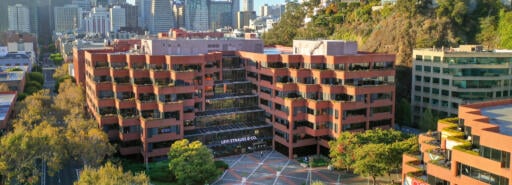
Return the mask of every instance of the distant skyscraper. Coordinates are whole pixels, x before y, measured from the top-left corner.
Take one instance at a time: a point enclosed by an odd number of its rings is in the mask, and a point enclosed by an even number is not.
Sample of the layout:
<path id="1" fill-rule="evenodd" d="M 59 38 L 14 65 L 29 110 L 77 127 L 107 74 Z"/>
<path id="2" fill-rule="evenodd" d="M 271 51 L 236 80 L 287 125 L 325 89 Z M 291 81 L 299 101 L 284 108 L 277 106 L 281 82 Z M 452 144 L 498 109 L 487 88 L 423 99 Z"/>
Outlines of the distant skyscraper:
<path id="1" fill-rule="evenodd" d="M 102 6 L 108 6 L 110 3 L 110 1 L 108 0 L 90 0 L 93 7 Z"/>
<path id="2" fill-rule="evenodd" d="M 135 0 L 136 7 L 137 5 L 139 9 L 139 17 L 138 21 L 139 27 L 147 29 L 148 27 L 149 29 L 149 25 L 151 17 L 150 14 L 151 10 L 151 6 L 152 0 Z"/>
<path id="3" fill-rule="evenodd" d="M 8 21 L 9 27 L 8 25 L 8 30 L 14 31 L 25 32 L 30 32 L 30 20 L 29 9 L 25 6 L 21 4 L 17 4 L 12 6 L 8 6 Z"/>
<path id="4" fill-rule="evenodd" d="M 241 11 L 240 10 L 240 1 L 238 0 L 231 0 L 232 4 L 232 11 L 231 9 L 232 15 L 232 27 L 235 28 L 237 27 L 237 12 Z"/>
<path id="5" fill-rule="evenodd" d="M 184 7 L 182 3 L 177 3 L 173 4 L 173 13 L 175 17 L 175 27 L 180 28 L 185 27 L 184 22 Z"/>
<path id="6" fill-rule="evenodd" d="M 189 30 L 196 30 L 194 31 L 203 30 L 208 30 L 208 22 L 209 24 L 208 15 L 209 15 L 208 10 L 208 0 L 185 0 L 185 7 L 184 14 L 185 28 Z"/>
<path id="7" fill-rule="evenodd" d="M 249 26 L 250 22 L 250 20 L 255 18 L 256 17 L 256 13 L 253 11 L 241 11 L 237 13 L 237 28 L 240 29 L 244 28 L 245 26 Z"/>
<path id="8" fill-rule="evenodd" d="M 227 26 L 231 26 L 232 24 L 232 20 L 231 15 L 232 17 L 232 2 L 228 1 L 212 1 L 210 2 L 209 11 L 209 23 L 210 21 L 209 27 L 210 29 L 214 29 L 221 28 Z"/>
<path id="9" fill-rule="evenodd" d="M 101 7 L 96 7 L 91 9 L 91 11 L 84 21 L 86 22 L 86 28 L 85 28 L 87 33 L 93 33 L 105 35 L 109 32 L 110 32 L 110 22 L 109 13 L 106 8 L 99 6 Z"/>
<path id="10" fill-rule="evenodd" d="M 121 7 L 125 9 L 126 21 L 126 27 L 134 28 L 139 27 L 138 23 L 139 13 L 139 8 L 136 6 L 126 3 L 124 4 L 122 4 Z"/>
<path id="11" fill-rule="evenodd" d="M 55 7 L 54 10 L 54 18 L 55 32 L 59 32 L 63 33 L 72 32 L 79 28 L 82 24 L 82 16 L 81 18 L 82 13 L 82 9 L 76 5 L 65 5 L 67 6 L 59 7 Z"/>
<path id="12" fill-rule="evenodd" d="M 284 4 L 274 5 L 270 5 L 266 4 L 262 6 L 260 10 L 260 16 L 264 17 L 268 16 L 274 18 L 280 18 L 281 14 L 285 12 L 284 11 L 285 5 Z"/>
<path id="13" fill-rule="evenodd" d="M 151 10 L 150 15 L 151 17 L 149 25 L 149 29 L 151 33 L 168 32 L 170 28 L 174 28 L 175 24 L 175 20 L 173 15 L 172 10 L 171 2 L 168 0 L 152 0 L 151 6 Z"/>
<path id="14" fill-rule="evenodd" d="M 242 3 L 242 10 L 240 11 L 254 11 L 254 4 L 253 0 L 243 0 Z"/>
<path id="15" fill-rule="evenodd" d="M 110 8 L 110 29 L 111 31 L 116 32 L 122 27 L 126 27 L 126 16 L 125 9 L 117 5 Z"/>
<path id="16" fill-rule="evenodd" d="M 72 0 L 71 3 L 71 4 L 76 5 L 82 9 L 82 11 L 90 11 L 91 7 L 91 1 L 89 0 Z"/>

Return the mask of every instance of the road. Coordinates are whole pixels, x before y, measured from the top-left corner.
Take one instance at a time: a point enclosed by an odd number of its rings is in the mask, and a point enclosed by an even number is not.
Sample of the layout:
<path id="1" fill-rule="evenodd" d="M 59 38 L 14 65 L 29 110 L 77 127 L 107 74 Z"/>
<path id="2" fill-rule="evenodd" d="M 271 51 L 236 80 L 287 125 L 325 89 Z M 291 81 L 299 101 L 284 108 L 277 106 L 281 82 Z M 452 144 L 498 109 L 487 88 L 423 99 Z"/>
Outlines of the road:
<path id="1" fill-rule="evenodd" d="M 80 162 L 76 161 L 70 161 L 65 164 L 63 168 L 52 176 L 51 176 L 47 173 L 46 181 L 46 185 L 73 185 L 73 181 L 74 183 L 78 178 L 77 169 L 82 169 L 82 166 Z"/>
<path id="2" fill-rule="evenodd" d="M 81 162 L 76 161 L 72 160 L 73 161 L 66 161 L 62 169 L 57 172 L 51 176 L 47 173 L 48 169 L 43 167 L 44 176 L 41 180 L 41 185 L 73 185 L 73 182 L 78 179 L 77 169 L 83 169 Z M 53 74 L 58 66 L 55 66 L 46 56 L 41 63 L 43 70 L 44 83 L 43 88 L 48 89 L 52 92 L 51 95 L 53 96 L 57 95 L 53 92 L 56 82 L 53 78 Z"/>

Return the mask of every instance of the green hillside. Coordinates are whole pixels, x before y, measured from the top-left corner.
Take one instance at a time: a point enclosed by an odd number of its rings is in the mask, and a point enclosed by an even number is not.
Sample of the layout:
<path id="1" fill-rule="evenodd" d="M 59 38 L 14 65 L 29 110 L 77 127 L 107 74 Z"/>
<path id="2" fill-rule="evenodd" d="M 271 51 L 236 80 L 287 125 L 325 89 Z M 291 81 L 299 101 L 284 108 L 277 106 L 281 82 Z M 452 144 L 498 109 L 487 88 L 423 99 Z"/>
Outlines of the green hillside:
<path id="1" fill-rule="evenodd" d="M 471 44 L 482 43 L 487 49 L 500 48 L 512 48 L 512 13 L 497 0 L 437 0 L 439 6 L 433 7 L 429 0 L 398 0 L 396 5 L 385 5 L 381 10 L 372 10 L 372 7 L 380 5 L 380 0 L 367 0 L 360 3 L 342 3 L 338 0 L 333 0 L 331 4 L 323 9 L 319 7 L 320 0 L 312 0 L 302 4 L 292 2 L 288 3 L 285 13 L 280 21 L 268 32 L 262 36 L 267 45 L 291 45 L 292 39 L 336 39 L 355 40 L 359 43 L 360 49 L 364 51 L 397 53 L 397 63 L 410 67 L 412 50 L 414 48 L 447 47 L 455 47 L 461 44 Z M 309 23 L 304 24 L 304 17 L 312 18 Z"/>

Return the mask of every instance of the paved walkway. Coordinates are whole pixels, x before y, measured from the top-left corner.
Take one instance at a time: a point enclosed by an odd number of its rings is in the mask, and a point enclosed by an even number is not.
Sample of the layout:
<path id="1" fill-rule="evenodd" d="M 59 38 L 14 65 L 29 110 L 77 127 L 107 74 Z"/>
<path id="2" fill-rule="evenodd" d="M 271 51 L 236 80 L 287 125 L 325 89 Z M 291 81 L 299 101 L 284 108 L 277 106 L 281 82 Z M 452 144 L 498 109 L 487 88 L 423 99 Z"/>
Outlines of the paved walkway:
<path id="1" fill-rule="evenodd" d="M 297 161 L 288 159 L 287 157 L 275 151 L 265 151 L 262 156 L 259 152 L 220 158 L 218 159 L 225 161 L 230 167 L 217 181 L 212 184 L 217 185 L 295 185 L 310 184 L 310 181 L 321 181 L 325 184 L 335 185 L 336 184 L 353 184 L 360 185 L 367 184 L 367 178 L 360 177 L 352 174 L 345 174 L 340 172 L 328 170 L 326 167 L 316 168 L 311 169 L 302 167 Z"/>

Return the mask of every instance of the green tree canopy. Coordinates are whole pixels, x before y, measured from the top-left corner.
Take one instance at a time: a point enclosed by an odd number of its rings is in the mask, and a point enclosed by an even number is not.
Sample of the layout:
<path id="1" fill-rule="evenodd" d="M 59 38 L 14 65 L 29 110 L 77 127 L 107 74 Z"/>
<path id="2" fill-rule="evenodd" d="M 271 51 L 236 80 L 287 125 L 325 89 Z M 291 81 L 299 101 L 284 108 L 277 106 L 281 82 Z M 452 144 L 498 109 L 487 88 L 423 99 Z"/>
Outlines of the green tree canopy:
<path id="1" fill-rule="evenodd" d="M 396 116 L 395 116 L 397 121 L 400 125 L 411 126 L 413 126 L 411 118 L 412 114 L 411 110 L 411 106 L 408 100 L 402 98 L 399 103 L 397 107 L 396 105 Z"/>
<path id="2" fill-rule="evenodd" d="M 437 120 L 430 109 L 426 109 L 423 113 L 420 119 L 419 124 L 419 128 L 423 131 L 435 131 L 437 128 Z"/>
<path id="3" fill-rule="evenodd" d="M 65 140 L 62 139 L 62 130 L 49 124 L 48 122 L 42 122 L 30 130 L 20 125 L 17 126 L 14 131 L 1 138 L 0 145 L 0 172 L 2 176 L 4 176 L 9 184 L 14 181 L 23 184 L 33 184 L 37 183 L 40 175 L 40 169 L 37 167 L 41 165 L 38 161 L 43 160 L 48 167 L 48 171 L 51 175 L 58 171 L 62 166 L 63 161 L 66 159 L 67 155 L 65 148 Z"/>
<path id="4" fill-rule="evenodd" d="M 31 72 L 29 73 L 28 74 L 28 81 L 35 81 L 42 85 L 44 84 L 44 78 L 42 73 L 40 72 Z"/>
<path id="5" fill-rule="evenodd" d="M 399 168 L 402 162 L 402 154 L 405 152 L 417 150 L 417 138 L 411 136 L 395 130 L 385 130 L 378 129 L 374 130 L 368 130 L 362 133 L 343 132 L 337 139 L 329 142 L 330 148 L 330 153 L 331 161 L 334 167 L 339 168 L 353 169 L 355 173 L 373 178 L 373 181 L 377 177 L 395 170 Z"/>
<path id="6" fill-rule="evenodd" d="M 130 172 L 123 172 L 122 167 L 117 167 L 109 162 L 103 166 L 99 168 L 92 168 L 87 165 L 80 174 L 79 180 L 75 182 L 74 185 L 93 185 L 91 184 L 100 185 L 150 185 L 149 178 L 143 173 L 139 173 L 134 175 Z"/>
<path id="7" fill-rule="evenodd" d="M 376 177 L 384 175 L 387 171 L 387 165 L 382 161 L 385 161 L 388 154 L 388 148 L 386 144 L 369 144 L 363 145 L 355 150 L 355 155 L 353 167 L 354 169 L 354 173 L 362 175 L 368 177 L 372 178 L 373 185 L 377 184 L 376 183 Z"/>
<path id="8" fill-rule="evenodd" d="M 295 2 L 288 2 L 286 6 L 286 10 L 281 17 L 279 23 L 275 24 L 273 28 L 266 33 L 263 34 L 262 37 L 266 45 L 283 45 L 290 46 L 292 45 L 292 41 L 297 33 L 298 28 L 302 27 L 303 21 L 306 14 L 304 10 L 300 4 Z"/>
<path id="9" fill-rule="evenodd" d="M 216 168 L 214 161 L 213 154 L 201 142 L 197 141 L 190 143 L 187 139 L 183 139 L 175 142 L 171 147 L 168 156 L 170 161 L 169 164 L 170 171 L 174 174 L 179 184 L 187 185 L 211 183 L 221 174 L 220 170 Z"/>

